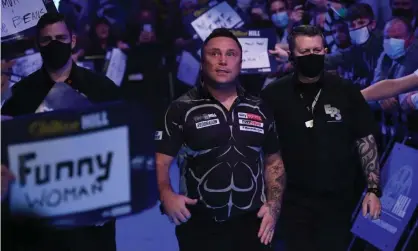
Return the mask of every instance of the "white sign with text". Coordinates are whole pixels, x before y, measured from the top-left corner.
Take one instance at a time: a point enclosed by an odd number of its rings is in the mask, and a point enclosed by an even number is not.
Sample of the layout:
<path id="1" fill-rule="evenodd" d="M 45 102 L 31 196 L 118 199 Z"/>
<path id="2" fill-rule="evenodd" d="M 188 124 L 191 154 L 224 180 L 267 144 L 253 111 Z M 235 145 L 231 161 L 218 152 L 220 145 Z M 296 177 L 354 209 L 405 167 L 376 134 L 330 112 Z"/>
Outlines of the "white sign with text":
<path id="1" fill-rule="evenodd" d="M 111 52 L 110 58 L 106 59 L 110 61 L 109 62 L 106 72 L 106 76 L 110 79 L 118 86 L 120 86 L 123 80 L 125 72 L 126 66 L 126 62 L 127 58 L 126 54 L 122 52 L 123 51 L 117 48 L 113 48 Z"/>
<path id="2" fill-rule="evenodd" d="M 129 203 L 131 199 L 130 184 L 129 145 L 128 127 L 119 127 L 82 135 L 71 136 L 55 139 L 44 140 L 37 142 L 17 144 L 8 147 L 10 169 L 17 177 L 11 187 L 10 198 L 10 205 L 12 212 L 21 211 L 35 213 L 41 217 L 52 217 L 76 213 L 80 213 L 124 203 Z"/>
<path id="3" fill-rule="evenodd" d="M 48 12 L 47 11 L 43 0 L 2 0 L 2 8 L 1 19 L 2 23 L 1 30 L 1 38 L 11 35 L 24 31 L 35 26 L 42 15 Z"/>
<path id="4" fill-rule="evenodd" d="M 214 29 L 223 27 L 224 28 L 231 28 L 238 27 L 243 25 L 243 21 L 236 11 L 226 2 L 222 2 L 200 16 L 195 20 L 191 23 L 192 27 L 203 41 L 207 38 Z"/>

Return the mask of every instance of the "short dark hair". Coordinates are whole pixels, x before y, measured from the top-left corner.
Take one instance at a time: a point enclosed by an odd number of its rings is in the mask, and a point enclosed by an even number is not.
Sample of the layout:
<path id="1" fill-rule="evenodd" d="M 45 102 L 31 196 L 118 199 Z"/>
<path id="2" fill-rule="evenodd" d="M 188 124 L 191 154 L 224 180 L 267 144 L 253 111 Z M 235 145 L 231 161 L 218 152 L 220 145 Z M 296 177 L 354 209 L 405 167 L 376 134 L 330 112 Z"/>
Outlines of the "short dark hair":
<path id="1" fill-rule="evenodd" d="M 346 21 L 350 22 L 360 18 L 367 18 L 371 20 L 374 20 L 375 18 L 374 13 L 372 8 L 369 4 L 363 3 L 358 3 L 351 5 L 347 11 Z"/>
<path id="2" fill-rule="evenodd" d="M 393 17 L 385 24 L 388 25 L 390 23 L 392 23 L 396 21 L 398 21 L 402 23 L 406 26 L 408 34 L 412 34 L 413 32 L 413 28 L 411 24 L 408 20 L 403 17 Z"/>
<path id="3" fill-rule="evenodd" d="M 240 49 L 241 53 L 242 51 L 242 47 L 238 39 L 231 31 L 226 28 L 217 28 L 212 31 L 212 32 L 205 40 L 203 44 L 203 49 L 211 39 L 218 37 L 227 37 L 233 39 L 237 44 Z"/>
<path id="4" fill-rule="evenodd" d="M 47 26 L 56 23 L 60 22 L 64 22 L 71 36 L 72 32 L 72 31 L 71 27 L 63 14 L 58 13 L 54 12 L 47 12 L 40 18 L 36 26 L 36 39 L 38 40 L 41 30 L 45 28 Z"/>
<path id="5" fill-rule="evenodd" d="M 301 36 L 306 36 L 310 37 L 319 36 L 322 38 L 325 48 L 325 40 L 324 36 L 320 27 L 312 25 L 301 25 L 293 28 L 290 34 L 288 35 L 287 40 L 291 54 L 293 54 L 293 52 L 295 48 L 295 41 L 296 37 Z"/>

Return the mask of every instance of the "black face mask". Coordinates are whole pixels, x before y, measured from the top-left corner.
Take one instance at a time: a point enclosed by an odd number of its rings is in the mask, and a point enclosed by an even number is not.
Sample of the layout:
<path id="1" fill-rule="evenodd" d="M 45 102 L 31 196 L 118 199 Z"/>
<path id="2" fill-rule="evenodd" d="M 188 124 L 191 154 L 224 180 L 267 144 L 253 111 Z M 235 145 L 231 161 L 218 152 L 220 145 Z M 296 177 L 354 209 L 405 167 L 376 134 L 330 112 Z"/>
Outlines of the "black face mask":
<path id="1" fill-rule="evenodd" d="M 318 76 L 322 73 L 324 69 L 324 65 L 325 55 L 309 54 L 310 55 L 294 57 L 296 70 L 302 75 L 306 77 L 313 78 Z"/>
<path id="2" fill-rule="evenodd" d="M 44 46 L 40 46 L 40 51 L 44 64 L 49 68 L 53 70 L 56 70 L 62 68 L 68 61 L 71 56 L 71 43 L 63 43 L 59 41 L 55 40 L 52 40 L 48 45 Z"/>
<path id="3" fill-rule="evenodd" d="M 392 16 L 397 17 L 399 17 L 404 18 L 408 20 L 412 20 L 414 17 L 414 13 L 412 9 L 395 8 L 393 9 L 392 10 Z"/>

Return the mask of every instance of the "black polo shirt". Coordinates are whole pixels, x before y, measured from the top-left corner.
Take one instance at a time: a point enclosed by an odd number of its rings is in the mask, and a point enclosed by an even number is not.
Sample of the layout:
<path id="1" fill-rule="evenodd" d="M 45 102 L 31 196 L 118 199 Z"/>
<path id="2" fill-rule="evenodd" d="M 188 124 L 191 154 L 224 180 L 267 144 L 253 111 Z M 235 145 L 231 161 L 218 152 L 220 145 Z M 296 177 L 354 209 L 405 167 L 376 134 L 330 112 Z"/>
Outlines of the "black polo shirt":
<path id="1" fill-rule="evenodd" d="M 12 88 L 12 97 L 2 106 L 1 113 L 5 115 L 16 116 L 34 113 L 39 106 L 43 101 L 55 83 L 46 71 L 43 67 L 17 83 Z M 119 100 L 121 96 L 119 88 L 107 77 L 78 66 L 74 62 L 69 77 L 65 82 L 79 92 L 85 95 L 92 103 L 98 103 Z"/>
<path id="2" fill-rule="evenodd" d="M 375 133 L 377 128 L 372 112 L 361 94 L 360 90 L 353 84 L 335 75 L 325 73 L 317 84 L 301 84 L 293 74 L 282 78 L 268 86 L 261 94 L 263 100 L 273 109 L 280 141 L 282 154 L 287 176 L 286 198 L 315 197 L 341 199 L 350 197 L 359 183 L 362 184 L 360 161 L 355 142 L 356 140 Z M 318 95 L 317 101 L 312 114 L 312 104 Z M 309 126 L 311 119 L 313 127 Z"/>
<path id="3" fill-rule="evenodd" d="M 264 190 L 263 163 L 263 155 L 278 152 L 279 146 L 273 116 L 259 98 L 248 95 L 243 89 L 238 88 L 238 96 L 229 111 L 208 92 L 206 88 L 200 86 L 191 90 L 172 103 L 166 113 L 164 127 L 156 133 L 157 147 L 157 152 L 176 157 L 181 147 L 184 154 L 184 160 L 181 165 L 181 193 L 199 200 L 197 208 L 213 217 L 218 221 L 223 221 L 234 215 L 259 209 L 265 200 Z"/>

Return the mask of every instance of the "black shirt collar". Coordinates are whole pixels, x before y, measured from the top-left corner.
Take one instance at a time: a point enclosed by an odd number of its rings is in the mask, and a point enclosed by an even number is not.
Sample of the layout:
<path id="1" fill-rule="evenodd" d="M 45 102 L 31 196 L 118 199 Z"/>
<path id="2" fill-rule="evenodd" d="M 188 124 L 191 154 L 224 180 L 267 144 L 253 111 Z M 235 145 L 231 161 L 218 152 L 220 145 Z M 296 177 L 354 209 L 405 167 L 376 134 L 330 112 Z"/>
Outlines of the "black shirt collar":
<path id="1" fill-rule="evenodd" d="M 78 67 L 75 62 L 73 62 L 69 77 L 64 81 L 66 83 L 70 85 L 71 85 L 74 83 L 79 83 L 78 79 L 79 81 L 80 76 L 79 72 Z M 52 87 L 56 82 L 53 80 L 51 78 L 45 66 L 43 64 L 42 68 L 43 76 L 44 74 L 47 85 Z"/>
<path id="2" fill-rule="evenodd" d="M 325 82 L 326 84 L 324 73 L 322 74 L 321 75 L 320 79 L 315 83 L 308 83 L 310 84 L 303 83 L 300 81 L 296 73 L 293 73 L 292 79 L 295 89 L 301 91 L 309 89 L 318 89 L 318 90 L 324 87 Z"/>
<path id="3" fill-rule="evenodd" d="M 199 96 L 202 98 L 214 99 L 214 98 L 207 88 L 203 83 L 199 83 L 201 84 L 198 84 L 197 88 Z M 237 94 L 239 98 L 245 97 L 246 96 L 246 92 L 244 88 L 239 84 L 238 84 L 236 88 L 237 88 Z"/>

